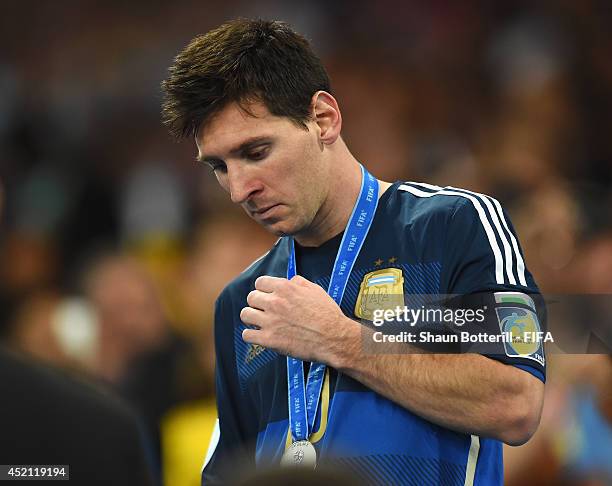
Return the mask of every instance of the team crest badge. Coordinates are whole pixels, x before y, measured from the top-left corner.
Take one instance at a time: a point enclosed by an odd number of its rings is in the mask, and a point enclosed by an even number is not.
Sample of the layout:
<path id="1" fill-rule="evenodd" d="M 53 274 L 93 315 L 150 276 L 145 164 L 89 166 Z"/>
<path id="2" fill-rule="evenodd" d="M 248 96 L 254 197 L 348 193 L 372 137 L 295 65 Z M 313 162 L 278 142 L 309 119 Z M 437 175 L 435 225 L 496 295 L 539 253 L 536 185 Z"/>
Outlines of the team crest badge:
<path id="1" fill-rule="evenodd" d="M 404 307 L 404 291 L 403 287 L 404 281 L 402 270 L 398 268 L 387 268 L 374 271 L 365 275 L 361 283 L 360 288 L 355 307 L 355 316 L 361 318 L 372 321 L 374 318 L 374 310 L 395 309 L 397 306 Z"/>

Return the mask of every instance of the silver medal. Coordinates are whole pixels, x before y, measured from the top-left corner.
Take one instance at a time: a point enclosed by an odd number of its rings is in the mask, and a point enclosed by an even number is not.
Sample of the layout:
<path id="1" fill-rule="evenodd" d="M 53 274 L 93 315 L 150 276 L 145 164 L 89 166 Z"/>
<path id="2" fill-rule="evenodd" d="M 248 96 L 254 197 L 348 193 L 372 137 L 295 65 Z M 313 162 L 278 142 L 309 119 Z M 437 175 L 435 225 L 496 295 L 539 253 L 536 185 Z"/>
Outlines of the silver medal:
<path id="1" fill-rule="evenodd" d="M 300 440 L 292 443 L 284 453 L 281 460 L 281 466 L 304 467 L 315 469 L 316 465 L 316 451 L 312 443 L 306 440 Z"/>

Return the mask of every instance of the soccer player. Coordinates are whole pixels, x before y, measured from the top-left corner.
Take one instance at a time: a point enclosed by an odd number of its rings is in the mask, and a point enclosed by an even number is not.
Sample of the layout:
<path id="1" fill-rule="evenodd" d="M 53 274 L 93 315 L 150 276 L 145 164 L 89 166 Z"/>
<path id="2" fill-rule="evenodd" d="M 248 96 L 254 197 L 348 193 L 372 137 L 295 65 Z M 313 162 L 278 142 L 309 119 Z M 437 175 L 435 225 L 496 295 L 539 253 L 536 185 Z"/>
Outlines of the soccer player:
<path id="1" fill-rule="evenodd" d="M 521 354 L 509 344 L 501 355 L 457 354 L 365 354 L 362 350 L 363 327 L 357 319 L 371 320 L 371 296 L 495 292 L 497 301 L 510 303 L 515 322 L 519 313 L 529 329 L 538 330 L 537 314 L 529 295 L 539 292 L 525 265 L 513 228 L 496 199 L 464 190 L 414 183 L 378 181 L 359 164 L 341 137 L 342 116 L 323 65 L 304 38 L 279 21 L 236 20 L 194 39 L 177 57 L 165 82 L 164 120 L 174 135 L 195 138 L 199 160 L 212 168 L 220 184 L 251 218 L 281 237 L 272 249 L 227 286 L 217 300 L 215 313 L 216 377 L 219 421 L 203 469 L 203 484 L 227 481 L 228 468 L 289 464 L 314 466 L 317 462 L 348 467 L 369 482 L 385 484 L 502 484 L 502 442 L 518 445 L 528 440 L 539 424 L 545 375 L 542 347 Z"/>

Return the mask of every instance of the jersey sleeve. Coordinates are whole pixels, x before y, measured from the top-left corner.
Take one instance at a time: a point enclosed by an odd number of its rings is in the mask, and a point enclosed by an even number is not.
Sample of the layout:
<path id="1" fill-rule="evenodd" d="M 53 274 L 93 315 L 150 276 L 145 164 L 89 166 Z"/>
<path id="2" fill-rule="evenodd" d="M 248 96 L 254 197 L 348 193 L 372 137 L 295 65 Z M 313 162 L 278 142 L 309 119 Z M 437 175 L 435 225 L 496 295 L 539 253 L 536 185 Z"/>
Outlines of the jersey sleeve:
<path id="1" fill-rule="evenodd" d="M 485 353 L 488 357 L 522 369 L 545 382 L 545 362 L 543 341 L 546 319 L 546 309 L 544 301 L 532 276 L 526 267 L 518 238 L 508 217 L 498 201 L 488 196 L 466 192 L 466 197 L 459 198 L 451 214 L 447 229 L 441 278 L 442 292 L 464 297 L 465 306 L 469 308 L 479 307 L 485 310 L 487 332 L 497 331 L 512 338 L 497 344 L 495 353 Z M 522 342 L 524 336 L 538 342 Z"/>
<path id="2" fill-rule="evenodd" d="M 240 392 L 235 364 L 233 311 L 230 299 L 227 295 L 221 294 L 215 305 L 215 334 L 216 368 L 215 374 L 218 420 L 209 445 L 207 454 L 202 471 L 202 485 L 216 485 L 227 484 L 230 476 L 236 473 L 236 463 L 241 469 L 247 470 L 253 466 L 254 448 L 249 436 L 248 426 L 244 416 L 244 398 Z"/>

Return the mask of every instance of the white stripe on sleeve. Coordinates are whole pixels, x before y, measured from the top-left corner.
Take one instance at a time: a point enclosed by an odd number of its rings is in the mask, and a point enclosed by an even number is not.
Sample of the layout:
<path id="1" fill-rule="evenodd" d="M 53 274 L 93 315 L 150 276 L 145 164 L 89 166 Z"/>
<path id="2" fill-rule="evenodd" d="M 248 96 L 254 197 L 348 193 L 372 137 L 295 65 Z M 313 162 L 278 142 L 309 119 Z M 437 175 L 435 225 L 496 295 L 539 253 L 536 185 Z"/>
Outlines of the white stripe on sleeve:
<path id="1" fill-rule="evenodd" d="M 524 262 L 520 253 L 516 239 L 509 229 L 500 204 L 497 200 L 485 194 L 475 192 L 460 188 L 449 186 L 444 189 L 454 190 L 470 194 L 479 198 L 485 205 L 494 224 L 504 249 L 506 275 L 510 284 L 516 285 L 516 279 L 514 274 L 512 253 L 514 250 L 514 257 L 517 263 L 516 269 L 518 278 L 521 284 L 526 286 L 524 274 Z M 438 191 L 443 190 L 442 187 L 430 184 L 410 181 L 411 184 L 418 185 L 429 189 Z M 510 238 L 509 242 L 500 224 L 500 220 Z"/>
<path id="2" fill-rule="evenodd" d="M 503 258 L 494 233 L 493 229 L 490 224 L 483 208 L 478 199 L 470 194 L 468 194 L 454 190 L 441 189 L 436 192 L 426 192 L 411 186 L 405 184 L 398 186 L 398 189 L 408 192 L 418 197 L 430 197 L 438 195 L 458 196 L 470 200 L 477 212 L 486 234 L 491 248 L 493 252 L 495 261 L 496 284 L 504 284 L 505 282 L 503 271 Z"/>
<path id="3" fill-rule="evenodd" d="M 517 262 L 517 272 L 519 281 L 523 286 L 527 287 L 527 283 L 525 277 L 525 264 L 518 246 L 518 243 L 514 235 L 510 230 L 503 214 L 502 208 L 499 202 L 494 198 L 490 198 L 493 202 L 496 208 L 500 218 L 510 238 Z"/>
<path id="4" fill-rule="evenodd" d="M 506 274 L 511 285 L 516 285 L 516 281 L 513 270 L 512 250 L 509 242 L 500 224 L 500 220 L 496 211 L 491 203 L 491 200 L 495 200 L 483 194 L 461 189 L 464 192 L 469 193 L 480 198 L 485 204 L 489 210 L 489 213 L 493 221 L 503 245 L 506 262 Z M 508 228 L 502 215 L 502 217 L 507 230 Z M 457 190 L 457 188 L 449 187 L 451 189 Z"/>

